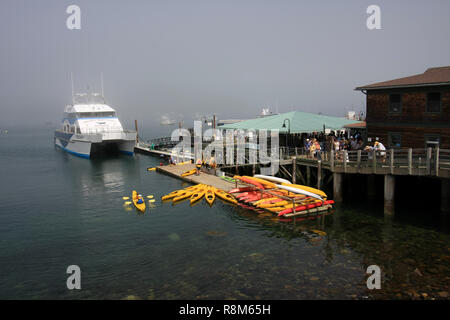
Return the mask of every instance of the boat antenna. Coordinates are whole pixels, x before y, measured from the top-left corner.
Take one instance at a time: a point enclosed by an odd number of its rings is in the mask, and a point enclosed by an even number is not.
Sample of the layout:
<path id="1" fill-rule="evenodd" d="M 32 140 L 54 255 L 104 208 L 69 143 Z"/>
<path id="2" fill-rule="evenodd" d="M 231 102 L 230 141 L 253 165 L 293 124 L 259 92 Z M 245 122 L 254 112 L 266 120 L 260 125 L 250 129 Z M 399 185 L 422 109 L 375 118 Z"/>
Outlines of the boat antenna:
<path id="1" fill-rule="evenodd" d="M 74 93 L 74 85 L 73 76 L 73 72 L 71 72 L 71 81 L 72 97 L 72 104 L 75 104 Z"/>

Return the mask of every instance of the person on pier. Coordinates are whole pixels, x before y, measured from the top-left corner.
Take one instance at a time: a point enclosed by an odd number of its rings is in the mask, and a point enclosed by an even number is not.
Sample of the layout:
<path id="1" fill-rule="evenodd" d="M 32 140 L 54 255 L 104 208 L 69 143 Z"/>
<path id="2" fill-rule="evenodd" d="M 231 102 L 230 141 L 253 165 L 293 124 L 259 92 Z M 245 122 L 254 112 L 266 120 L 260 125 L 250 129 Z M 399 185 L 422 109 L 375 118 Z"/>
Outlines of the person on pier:
<path id="1" fill-rule="evenodd" d="M 200 172 L 202 165 L 203 162 L 202 159 L 198 158 L 196 162 L 196 174 L 197 176 L 201 173 Z"/>
<path id="2" fill-rule="evenodd" d="M 380 152 L 380 154 L 383 159 L 382 161 L 385 162 L 386 158 L 386 149 L 384 145 L 380 142 L 379 141 L 375 141 L 374 145 L 374 149 L 379 152 Z"/>

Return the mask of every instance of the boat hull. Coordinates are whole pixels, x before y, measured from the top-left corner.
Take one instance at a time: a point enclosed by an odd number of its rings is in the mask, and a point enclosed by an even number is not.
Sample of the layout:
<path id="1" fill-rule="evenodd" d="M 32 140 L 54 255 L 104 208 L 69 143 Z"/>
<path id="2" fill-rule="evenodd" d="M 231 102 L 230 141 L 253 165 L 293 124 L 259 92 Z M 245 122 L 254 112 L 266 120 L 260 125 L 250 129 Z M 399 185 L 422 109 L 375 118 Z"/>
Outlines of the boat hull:
<path id="1" fill-rule="evenodd" d="M 79 157 L 89 159 L 101 150 L 106 149 L 111 146 L 114 146 L 120 153 L 128 155 L 133 155 L 136 142 L 136 133 L 128 133 L 124 134 L 124 139 L 112 140 L 103 140 L 101 134 L 88 135 L 68 133 L 56 130 L 55 133 L 54 142 L 56 146 L 69 153 Z"/>

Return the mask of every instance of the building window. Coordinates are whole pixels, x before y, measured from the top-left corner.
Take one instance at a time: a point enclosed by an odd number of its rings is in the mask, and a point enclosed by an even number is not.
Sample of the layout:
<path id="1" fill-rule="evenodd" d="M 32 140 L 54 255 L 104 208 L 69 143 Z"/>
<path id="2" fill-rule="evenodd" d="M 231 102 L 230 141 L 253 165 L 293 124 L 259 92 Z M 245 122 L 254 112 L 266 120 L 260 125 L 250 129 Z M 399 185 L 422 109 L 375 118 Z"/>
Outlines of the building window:
<path id="1" fill-rule="evenodd" d="M 401 94 L 392 94 L 390 95 L 389 108 L 389 112 L 392 113 L 401 113 L 401 109 L 402 105 L 401 100 Z"/>
<path id="2" fill-rule="evenodd" d="M 439 92 L 429 92 L 427 95 L 427 110 L 425 111 L 430 112 L 437 113 L 441 111 L 441 93 Z"/>
<path id="3" fill-rule="evenodd" d="M 440 141 L 440 136 L 435 134 L 425 134 L 424 139 L 425 137 L 425 148 L 432 147 L 432 148 L 439 147 Z"/>
<path id="4" fill-rule="evenodd" d="M 390 131 L 388 139 L 388 143 L 390 147 L 399 148 L 401 147 L 401 133 L 397 133 L 391 132 Z"/>

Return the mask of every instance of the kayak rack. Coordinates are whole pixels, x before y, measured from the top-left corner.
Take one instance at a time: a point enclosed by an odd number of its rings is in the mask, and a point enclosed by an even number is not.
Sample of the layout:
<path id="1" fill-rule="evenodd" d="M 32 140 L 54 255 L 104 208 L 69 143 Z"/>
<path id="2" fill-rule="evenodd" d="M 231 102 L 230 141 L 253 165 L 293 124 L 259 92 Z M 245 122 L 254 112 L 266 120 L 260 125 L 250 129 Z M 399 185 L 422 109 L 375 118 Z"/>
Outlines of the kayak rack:
<path id="1" fill-rule="evenodd" d="M 257 191 L 261 192 L 261 196 L 264 193 L 269 194 L 273 196 L 287 201 L 291 201 L 293 205 L 293 212 L 288 214 L 283 215 L 282 217 L 287 218 L 294 218 L 294 223 L 296 217 L 300 216 L 305 217 L 310 216 L 309 213 L 317 213 L 323 211 L 327 211 L 333 207 L 329 204 L 320 206 L 315 208 L 307 209 L 303 211 L 295 212 L 296 204 L 296 198 L 298 202 L 300 197 L 296 197 L 293 198 L 281 195 L 272 192 L 277 189 L 261 189 L 252 184 L 242 181 L 238 182 L 244 185 L 253 187 Z M 257 208 L 271 213 L 271 215 L 275 213 L 265 208 Z M 237 189 L 237 178 L 235 183 Z M 304 199 L 304 197 L 301 198 Z"/>

